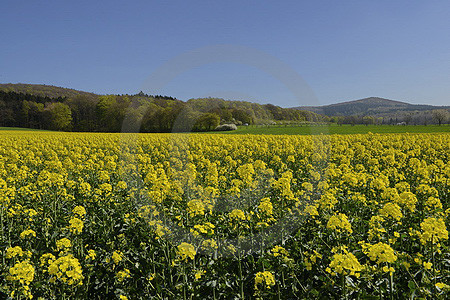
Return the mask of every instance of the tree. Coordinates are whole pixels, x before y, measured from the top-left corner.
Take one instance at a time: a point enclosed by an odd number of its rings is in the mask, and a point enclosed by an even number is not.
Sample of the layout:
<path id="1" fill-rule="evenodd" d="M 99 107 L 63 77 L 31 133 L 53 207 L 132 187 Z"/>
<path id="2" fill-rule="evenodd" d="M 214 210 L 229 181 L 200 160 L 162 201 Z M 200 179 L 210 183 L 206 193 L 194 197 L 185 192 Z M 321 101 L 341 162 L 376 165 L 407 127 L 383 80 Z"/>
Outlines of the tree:
<path id="1" fill-rule="evenodd" d="M 197 120 L 194 126 L 194 130 L 201 131 L 210 131 L 215 129 L 220 123 L 220 118 L 217 114 L 211 113 L 203 113 Z"/>
<path id="2" fill-rule="evenodd" d="M 96 107 L 98 99 L 93 97 L 90 97 L 86 95 L 78 95 L 74 97 L 69 99 L 65 102 L 71 108 L 73 121 L 73 131 L 94 131 L 96 128 Z"/>
<path id="3" fill-rule="evenodd" d="M 232 111 L 232 115 L 234 119 L 243 123 L 252 124 L 252 119 L 250 115 L 245 111 L 240 109 L 235 109 Z"/>
<path id="4" fill-rule="evenodd" d="M 437 110 L 433 110 L 432 115 L 433 113 L 433 117 L 438 123 L 440 125 L 443 123 L 445 123 L 447 119 L 449 114 L 448 110 L 444 109 L 439 109 Z"/>
<path id="5" fill-rule="evenodd" d="M 31 128 L 41 129 L 45 127 L 44 104 L 31 101 L 24 100 L 22 104 L 22 124 L 19 126 Z"/>
<path id="6" fill-rule="evenodd" d="M 173 125 L 172 131 L 175 132 L 188 132 L 192 130 L 200 113 L 194 111 L 190 105 L 184 105 L 184 107 L 178 115 Z"/>
<path id="7" fill-rule="evenodd" d="M 0 126 L 14 126 L 15 120 L 14 116 L 14 112 L 4 101 L 0 100 Z"/>
<path id="8" fill-rule="evenodd" d="M 382 125 L 383 123 L 383 117 L 380 117 L 376 118 L 376 125 Z"/>
<path id="9" fill-rule="evenodd" d="M 408 114 L 404 117 L 404 122 L 407 124 L 405 125 L 409 125 L 411 123 L 412 119 L 412 114 L 410 113 Z"/>
<path id="10" fill-rule="evenodd" d="M 375 122 L 375 118 L 371 116 L 366 116 L 362 118 L 363 122 L 366 126 L 371 125 L 373 125 Z"/>
<path id="11" fill-rule="evenodd" d="M 69 129 L 72 121 L 71 111 L 69 106 L 66 104 L 57 102 L 48 104 L 44 111 L 46 119 L 48 122 L 48 128 L 54 130 L 62 130 Z"/>
<path id="12" fill-rule="evenodd" d="M 96 106 L 96 111 L 98 119 L 99 127 L 100 131 L 113 132 L 120 132 L 122 128 L 122 124 L 124 120 L 126 112 L 129 107 L 131 102 L 128 96 L 107 95 L 99 97 L 99 101 Z"/>

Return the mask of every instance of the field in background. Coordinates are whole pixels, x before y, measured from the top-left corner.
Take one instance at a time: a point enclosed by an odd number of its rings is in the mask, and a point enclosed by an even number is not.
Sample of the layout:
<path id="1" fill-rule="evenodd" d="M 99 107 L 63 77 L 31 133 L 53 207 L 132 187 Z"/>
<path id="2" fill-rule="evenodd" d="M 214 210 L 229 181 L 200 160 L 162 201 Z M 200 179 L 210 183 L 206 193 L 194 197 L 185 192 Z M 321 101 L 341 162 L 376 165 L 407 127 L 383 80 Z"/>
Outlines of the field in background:
<path id="1" fill-rule="evenodd" d="M 43 132 L 47 130 L 33 129 L 29 128 L 13 127 L 0 127 L 0 131 L 43 131 Z"/>
<path id="2" fill-rule="evenodd" d="M 341 126 L 332 124 L 334 125 L 307 126 L 309 125 L 298 126 L 292 125 L 259 125 L 239 126 L 237 130 L 231 131 L 208 132 L 208 133 L 221 134 L 250 134 L 287 135 L 300 135 L 323 134 L 365 134 L 370 132 L 373 133 L 450 133 L 450 125 L 426 125 L 410 125 L 404 126 L 382 125 L 353 125 L 343 125 Z M 15 127 L 0 127 L 0 131 L 33 131 L 50 132 L 52 131 Z"/>
<path id="3" fill-rule="evenodd" d="M 440 125 L 442 126 L 434 125 L 408 125 L 404 126 L 386 125 L 353 125 L 355 126 L 347 125 L 333 125 L 313 126 L 271 125 L 267 126 L 261 125 L 252 125 L 248 126 L 239 126 L 236 131 L 222 132 L 220 133 L 233 134 L 260 134 L 283 135 L 299 135 L 322 134 L 363 134 L 371 132 L 374 133 L 421 133 L 450 132 L 450 125 Z"/>

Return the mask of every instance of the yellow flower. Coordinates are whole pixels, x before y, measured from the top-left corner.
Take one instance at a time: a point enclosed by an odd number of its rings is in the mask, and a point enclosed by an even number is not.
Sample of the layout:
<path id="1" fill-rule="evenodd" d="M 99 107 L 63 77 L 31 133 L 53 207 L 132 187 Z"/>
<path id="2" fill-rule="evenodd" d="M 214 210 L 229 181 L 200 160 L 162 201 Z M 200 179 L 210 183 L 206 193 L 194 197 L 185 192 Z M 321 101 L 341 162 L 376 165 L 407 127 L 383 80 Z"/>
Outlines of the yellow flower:
<path id="1" fill-rule="evenodd" d="M 49 264 L 47 271 L 50 275 L 52 275 L 59 279 L 63 282 L 69 285 L 82 285 L 82 281 L 84 277 L 82 274 L 82 269 L 80 264 L 77 258 L 73 257 L 72 253 L 67 255 L 60 257 Z"/>
<path id="2" fill-rule="evenodd" d="M 353 231 L 346 215 L 341 213 L 337 214 L 339 215 L 335 215 L 331 216 L 327 224 L 327 228 L 329 228 L 338 231 L 336 232 L 346 231 L 351 234 Z"/>
<path id="3" fill-rule="evenodd" d="M 442 204 L 440 200 L 440 199 L 433 197 L 429 197 L 427 201 L 425 203 L 425 208 L 428 210 L 439 210 L 443 208 Z"/>
<path id="4" fill-rule="evenodd" d="M 227 251 L 231 254 L 237 253 L 235 252 L 237 251 L 236 248 L 233 246 L 235 245 L 229 244 L 226 248 Z"/>
<path id="5" fill-rule="evenodd" d="M 255 288 L 257 291 L 262 284 L 263 287 L 267 287 L 269 289 L 273 286 L 275 285 L 275 279 L 272 273 L 268 271 L 263 271 L 265 272 L 260 272 L 256 273 L 255 278 Z"/>
<path id="6" fill-rule="evenodd" d="M 260 213 L 270 216 L 273 214 L 273 206 L 269 198 L 264 198 L 260 200 L 260 204 L 258 205 L 258 209 Z"/>
<path id="7" fill-rule="evenodd" d="M 86 182 L 82 182 L 79 187 L 79 190 L 81 194 L 87 195 L 91 190 L 91 186 L 90 184 Z"/>
<path id="8" fill-rule="evenodd" d="M 69 222 L 70 224 L 69 229 L 72 233 L 77 234 L 81 233 L 83 229 L 84 224 L 83 221 L 78 218 L 74 217 L 75 218 L 71 218 Z"/>
<path id="9" fill-rule="evenodd" d="M 430 262 L 423 262 L 423 265 L 425 269 L 430 270 L 432 267 L 432 263 Z"/>
<path id="10" fill-rule="evenodd" d="M 47 254 L 43 254 L 40 258 L 40 265 L 41 267 L 47 264 L 50 264 L 56 259 L 54 255 L 50 253 L 45 253 Z M 45 273 L 45 270 L 44 271 Z"/>
<path id="11" fill-rule="evenodd" d="M 12 258 L 18 256 L 22 257 L 25 254 L 20 246 L 14 246 L 16 247 L 11 247 L 7 248 L 6 253 L 6 258 Z"/>
<path id="12" fill-rule="evenodd" d="M 190 229 L 191 232 L 196 236 L 201 234 L 212 235 L 214 234 L 214 230 L 215 226 L 209 222 L 205 222 L 203 225 L 197 224 L 198 225 L 194 225 L 194 229 Z"/>
<path id="13" fill-rule="evenodd" d="M 202 249 L 206 250 L 211 249 L 217 249 L 218 247 L 217 242 L 213 239 L 207 239 L 203 241 L 202 242 Z"/>
<path id="14" fill-rule="evenodd" d="M 112 191 L 112 188 L 111 184 L 107 183 L 103 183 L 99 186 L 100 190 L 101 190 L 107 193 L 108 193 Z"/>
<path id="15" fill-rule="evenodd" d="M 448 232 L 446 228 L 444 220 L 441 218 L 438 219 L 434 218 L 427 218 L 420 224 L 422 231 L 420 238 L 422 244 L 427 244 L 425 243 L 430 242 L 434 244 L 439 242 L 439 240 L 448 240 Z"/>
<path id="16" fill-rule="evenodd" d="M 36 232 L 30 229 L 24 231 L 20 234 L 20 238 L 23 239 L 27 238 L 25 237 L 32 235 L 30 236 L 36 237 Z"/>
<path id="17" fill-rule="evenodd" d="M 395 269 L 392 267 L 385 266 L 382 268 L 383 272 L 392 274 L 393 273 L 395 272 Z"/>
<path id="18" fill-rule="evenodd" d="M 195 276 L 194 274 L 196 280 L 199 280 L 205 273 L 206 275 L 206 271 L 202 270 L 198 270 L 197 272 L 196 270 Z"/>
<path id="19" fill-rule="evenodd" d="M 319 202 L 318 200 L 317 202 L 320 208 L 325 209 L 333 209 L 333 208 L 336 204 L 339 201 L 335 198 L 337 197 L 331 192 L 328 191 L 321 195 Z"/>
<path id="20" fill-rule="evenodd" d="M 396 261 L 397 260 L 397 256 L 395 254 L 393 249 L 388 245 L 384 243 L 380 242 L 379 243 L 372 245 L 371 245 L 366 249 L 363 248 L 363 250 L 369 257 L 372 261 L 376 261 L 378 263 L 392 263 Z"/>
<path id="21" fill-rule="evenodd" d="M 198 199 L 196 199 L 189 201 L 187 204 L 188 208 L 187 210 L 190 216 L 190 217 L 194 217 L 198 215 L 204 215 L 205 211 L 205 206 L 202 201 Z"/>
<path id="22" fill-rule="evenodd" d="M 119 282 L 123 282 L 126 278 L 131 278 L 130 271 L 127 269 L 125 269 L 122 271 L 117 272 L 116 277 Z"/>
<path id="23" fill-rule="evenodd" d="M 281 256 L 288 256 L 289 254 L 286 249 L 280 246 L 275 246 L 275 247 L 271 249 L 272 254 L 274 257 Z"/>
<path id="24" fill-rule="evenodd" d="M 96 254 L 95 250 L 90 249 L 89 251 L 88 249 L 88 253 L 85 258 L 86 260 L 89 259 L 94 260 L 96 258 Z"/>
<path id="25" fill-rule="evenodd" d="M 57 249 L 60 250 L 67 250 L 67 249 L 72 247 L 72 244 L 70 240 L 66 238 L 62 238 L 56 242 Z"/>
<path id="26" fill-rule="evenodd" d="M 327 271 L 333 275 L 339 274 L 346 275 L 353 275 L 357 277 L 361 276 L 359 272 L 360 272 L 362 268 L 359 262 L 355 256 L 351 253 L 345 250 L 344 249 L 343 253 L 335 253 Z"/>
<path id="27" fill-rule="evenodd" d="M 303 184 L 301 185 L 303 189 L 309 192 L 312 192 L 313 190 L 313 186 L 312 184 L 308 182 L 303 182 L 305 183 L 301 183 Z"/>
<path id="28" fill-rule="evenodd" d="M 446 283 L 439 282 L 437 284 L 436 282 L 436 287 L 440 289 L 441 290 L 450 290 L 450 285 L 444 284 Z"/>
<path id="29" fill-rule="evenodd" d="M 230 220 L 241 221 L 246 219 L 245 215 L 243 211 L 239 209 L 235 209 L 229 213 L 229 216 Z"/>
<path id="30" fill-rule="evenodd" d="M 120 190 L 125 190 L 127 187 L 127 183 L 124 181 L 119 181 L 116 186 L 118 186 L 116 187 Z"/>
<path id="31" fill-rule="evenodd" d="M 381 210 L 380 208 L 380 214 L 385 217 L 391 217 L 396 220 L 399 221 L 403 216 L 403 215 L 400 208 L 396 203 L 388 202 L 388 204 L 387 202 Z"/>
<path id="32" fill-rule="evenodd" d="M 86 211 L 84 207 L 82 206 L 76 206 L 72 211 L 72 212 L 80 217 L 84 217 L 86 213 Z"/>
<path id="33" fill-rule="evenodd" d="M 417 202 L 417 198 L 416 197 L 413 193 L 409 192 L 402 192 L 399 197 L 398 202 L 406 207 L 412 212 L 415 210 L 415 206 Z"/>
<path id="34" fill-rule="evenodd" d="M 307 205 L 304 210 L 304 212 L 309 214 L 310 216 L 314 218 L 315 216 L 319 216 L 319 214 L 317 210 L 317 206 L 315 205 Z"/>
<path id="35" fill-rule="evenodd" d="M 182 242 L 178 247 L 177 253 L 181 260 L 187 260 L 187 258 L 195 259 L 196 251 L 194 247 L 194 246 L 188 243 Z"/>
<path id="36" fill-rule="evenodd" d="M 128 300 L 127 296 L 123 295 L 120 295 L 119 298 L 121 300 Z"/>
<path id="37" fill-rule="evenodd" d="M 28 260 L 20 262 L 19 262 L 9 269 L 9 272 L 10 276 L 8 276 L 8 280 L 13 281 L 18 281 L 22 284 L 24 285 L 28 285 L 33 281 L 35 272 L 34 266 L 30 264 Z"/>
<path id="38" fill-rule="evenodd" d="M 112 255 L 112 259 L 114 263 L 114 264 L 118 264 L 121 260 L 122 262 L 123 257 L 123 253 L 120 251 L 114 251 Z"/>

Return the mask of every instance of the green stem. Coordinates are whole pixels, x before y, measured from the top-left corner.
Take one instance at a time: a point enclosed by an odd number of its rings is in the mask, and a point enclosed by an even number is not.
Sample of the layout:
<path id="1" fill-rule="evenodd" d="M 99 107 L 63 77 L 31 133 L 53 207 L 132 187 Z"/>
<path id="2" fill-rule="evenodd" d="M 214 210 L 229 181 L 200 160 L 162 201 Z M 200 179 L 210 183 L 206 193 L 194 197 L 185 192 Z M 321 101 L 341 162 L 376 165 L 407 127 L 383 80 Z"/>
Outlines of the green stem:
<path id="1" fill-rule="evenodd" d="M 431 248 L 432 252 L 432 265 L 433 279 L 433 283 L 434 285 L 433 289 L 436 289 L 436 271 L 435 258 L 435 254 L 433 241 L 432 239 L 432 244 Z"/>
<path id="2" fill-rule="evenodd" d="M 390 288 L 389 286 L 390 295 L 390 299 L 392 300 L 394 299 L 393 284 L 393 273 L 390 272 L 389 278 L 389 282 Z M 390 268 L 390 264 L 388 264 L 389 269 Z"/>
<path id="3" fill-rule="evenodd" d="M 346 284 L 345 279 L 345 275 L 343 275 L 342 278 L 342 284 L 343 296 L 342 298 L 347 300 L 348 299 L 347 295 Z"/>
<path id="4" fill-rule="evenodd" d="M 187 279 L 186 272 L 186 268 L 184 262 L 183 263 L 183 271 L 184 277 L 183 292 L 183 298 L 184 300 L 188 299 L 186 297 Z"/>
<path id="5" fill-rule="evenodd" d="M 244 295 L 243 280 L 242 268 L 241 263 L 241 258 L 239 253 L 239 260 L 238 258 L 239 264 L 239 268 L 240 290 L 240 295 L 241 299 L 244 299 Z"/>
<path id="6" fill-rule="evenodd" d="M 4 230 L 3 215 L 4 205 L 5 204 L 1 203 L 0 221 L 1 225 L 1 241 L 2 245 L 4 241 Z M 2 262 L 4 266 L 6 265 L 5 260 L 5 255 L 2 255 Z"/>
<path id="7" fill-rule="evenodd" d="M 281 300 L 280 283 L 281 285 L 280 281 L 277 285 L 277 288 L 278 300 Z"/>

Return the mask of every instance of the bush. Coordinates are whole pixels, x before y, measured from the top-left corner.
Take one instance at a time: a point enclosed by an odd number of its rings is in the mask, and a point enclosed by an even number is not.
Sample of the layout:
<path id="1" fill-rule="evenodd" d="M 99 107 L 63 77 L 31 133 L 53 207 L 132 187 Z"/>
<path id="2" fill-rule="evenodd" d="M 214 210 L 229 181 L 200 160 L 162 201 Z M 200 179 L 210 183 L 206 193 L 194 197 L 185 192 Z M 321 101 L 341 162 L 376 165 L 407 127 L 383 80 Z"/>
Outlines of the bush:
<path id="1" fill-rule="evenodd" d="M 222 124 L 224 125 L 220 125 L 215 128 L 215 131 L 228 131 L 237 130 L 237 126 L 234 124 Z"/>

